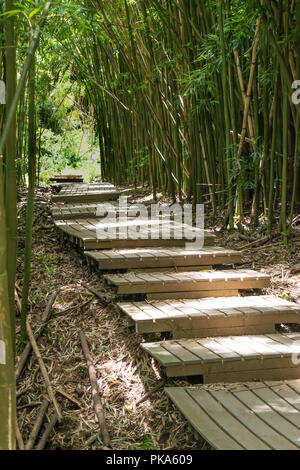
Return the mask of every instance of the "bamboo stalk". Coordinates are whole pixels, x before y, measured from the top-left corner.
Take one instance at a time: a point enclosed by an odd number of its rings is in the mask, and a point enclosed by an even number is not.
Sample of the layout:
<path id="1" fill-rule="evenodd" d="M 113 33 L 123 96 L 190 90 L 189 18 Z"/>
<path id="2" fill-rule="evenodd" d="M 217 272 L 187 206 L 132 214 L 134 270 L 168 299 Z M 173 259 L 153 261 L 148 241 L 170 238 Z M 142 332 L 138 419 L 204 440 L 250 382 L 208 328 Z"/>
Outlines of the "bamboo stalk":
<path id="1" fill-rule="evenodd" d="M 94 407 L 98 422 L 100 427 L 100 431 L 104 444 L 107 448 L 111 446 L 110 441 L 110 437 L 108 432 L 107 427 L 105 416 L 101 399 L 100 399 L 97 380 L 96 372 L 90 352 L 86 337 L 82 331 L 80 331 L 80 339 L 83 351 L 87 362 L 92 393 Z"/>
<path id="2" fill-rule="evenodd" d="M 25 446 L 25 450 L 30 450 L 32 449 L 34 445 L 41 427 L 43 422 L 44 417 L 46 413 L 49 403 L 48 399 L 44 399 L 39 410 L 37 415 L 36 420 L 30 434 Z"/>
<path id="3" fill-rule="evenodd" d="M 48 395 L 53 404 L 56 411 L 57 417 L 60 422 L 63 419 L 60 408 L 55 396 L 46 368 L 35 339 L 31 328 L 27 317 L 26 325 L 27 333 L 32 346 L 34 352 L 38 361 L 41 372 L 44 379 L 45 384 Z"/>
<path id="4" fill-rule="evenodd" d="M 38 339 L 41 335 L 49 320 L 51 316 L 51 309 L 54 303 L 59 291 L 55 290 L 50 297 L 45 310 L 42 315 L 41 321 L 39 325 L 36 329 L 34 333 L 35 340 L 38 341 Z M 15 374 L 17 381 L 20 376 L 25 365 L 31 352 L 32 348 L 31 342 L 28 340 L 26 345 L 20 357 L 17 365 Z"/>
<path id="5" fill-rule="evenodd" d="M 46 426 L 44 431 L 38 443 L 35 448 L 35 450 L 43 450 L 45 447 L 47 443 L 49 437 L 52 431 L 56 424 L 59 420 L 58 415 L 55 413 L 54 413 L 51 418 L 49 422 Z"/>

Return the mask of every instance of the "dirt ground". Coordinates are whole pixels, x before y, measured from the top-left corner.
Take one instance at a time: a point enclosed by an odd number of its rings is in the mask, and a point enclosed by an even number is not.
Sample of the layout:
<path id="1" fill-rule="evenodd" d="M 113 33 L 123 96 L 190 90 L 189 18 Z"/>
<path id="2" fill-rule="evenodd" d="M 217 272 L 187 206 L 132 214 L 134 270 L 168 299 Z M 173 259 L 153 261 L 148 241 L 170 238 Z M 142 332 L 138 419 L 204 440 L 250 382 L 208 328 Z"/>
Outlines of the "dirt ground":
<path id="1" fill-rule="evenodd" d="M 63 422 L 56 426 L 49 439 L 46 449 L 67 450 L 101 449 L 102 444 L 92 402 L 91 390 L 87 367 L 78 335 L 81 330 L 85 333 L 97 368 L 98 383 L 104 406 L 113 449 L 123 450 L 166 449 L 184 450 L 209 449 L 208 445 L 195 435 L 185 420 L 169 401 L 162 387 L 141 404 L 135 405 L 148 391 L 154 388 L 162 377 L 161 368 L 138 346 L 143 339 L 128 327 L 126 320 L 112 303 L 104 305 L 90 292 L 80 285 L 81 281 L 87 282 L 108 298 L 112 295 L 98 273 L 89 273 L 84 257 L 73 246 L 61 245 L 50 214 L 51 202 L 51 192 L 48 187 L 37 190 L 33 239 L 32 280 L 30 295 L 30 322 L 33 328 L 38 323 L 53 290 L 60 289 L 52 310 L 52 317 L 39 341 L 39 346 L 64 416 Z M 239 267 L 261 270 L 272 276 L 271 287 L 264 291 L 300 303 L 300 225 L 294 224 L 295 237 L 286 249 L 278 239 L 258 247 L 249 246 L 244 252 L 244 264 Z M 35 358 L 32 354 L 18 383 L 18 421 L 25 443 L 30 433 L 43 397 L 47 396 L 44 383 Z M 219 245 L 241 250 L 258 237 L 262 237 L 264 232 L 253 231 L 241 236 L 237 233 L 230 234 L 219 231 L 223 219 L 206 217 L 206 226 L 219 236 Z M 26 196 L 23 192 L 19 205 L 19 247 L 18 256 L 17 291 L 20 298 L 22 290 Z M 151 203 L 151 197 L 144 189 L 135 201 Z M 189 385 L 189 381 L 168 379 L 166 385 L 175 386 Z M 53 412 L 51 404 L 47 414 L 48 418 Z M 264 226 L 264 220 L 260 220 L 260 231 Z M 67 393 L 69 398 L 64 397 L 61 393 Z"/>

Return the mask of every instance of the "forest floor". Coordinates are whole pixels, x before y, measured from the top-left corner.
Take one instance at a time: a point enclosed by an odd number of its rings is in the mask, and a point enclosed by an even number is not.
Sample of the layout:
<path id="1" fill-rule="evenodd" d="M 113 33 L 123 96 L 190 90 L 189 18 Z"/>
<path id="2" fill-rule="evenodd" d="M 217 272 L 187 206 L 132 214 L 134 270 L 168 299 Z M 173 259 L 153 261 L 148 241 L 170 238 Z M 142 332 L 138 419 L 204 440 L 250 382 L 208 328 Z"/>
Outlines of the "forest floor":
<path id="1" fill-rule="evenodd" d="M 30 322 L 33 328 L 41 317 L 51 293 L 58 288 L 59 292 L 53 307 L 51 320 L 39 341 L 39 347 L 47 368 L 54 390 L 68 393 L 73 401 L 58 393 L 57 397 L 63 412 L 64 421 L 56 427 L 49 440 L 47 448 L 54 450 L 80 450 L 101 448 L 99 429 L 94 412 L 87 366 L 80 343 L 79 334 L 81 330 L 85 333 L 97 368 L 98 382 L 105 409 L 113 449 L 123 450 L 166 449 L 184 450 L 209 449 L 208 445 L 193 434 L 185 420 L 169 401 L 162 387 L 137 407 L 136 403 L 148 391 L 154 388 L 162 377 L 159 367 L 139 346 L 143 338 L 132 331 L 125 320 L 109 300 L 112 295 L 99 274 L 89 272 L 83 256 L 73 247 L 61 244 L 50 214 L 51 202 L 51 192 L 49 188 L 40 188 L 36 195 L 35 218 L 33 230 L 32 282 L 30 296 Z M 244 250 L 244 264 L 240 267 L 260 270 L 272 276 L 271 287 L 263 291 L 300 303 L 300 225 L 294 229 L 297 235 L 286 249 L 278 239 L 255 248 L 251 246 Z M 39 405 L 46 394 L 45 386 L 35 358 L 32 354 L 18 383 L 18 397 L 17 402 L 19 424 L 25 443 L 36 417 Z M 250 241 L 263 236 L 263 220 L 258 230 L 250 230 L 246 237 L 236 232 L 232 234 L 219 231 L 222 224 L 222 217 L 213 218 L 206 216 L 206 227 L 215 232 L 219 239 L 219 245 L 242 250 Z M 21 193 L 19 207 L 19 240 L 17 290 L 21 297 L 25 232 L 26 194 Z M 108 302 L 105 306 L 92 294 L 80 284 L 84 280 L 107 297 Z M 151 196 L 147 190 L 141 190 L 135 202 L 151 202 Z M 166 386 L 183 386 L 191 383 L 180 379 L 168 379 Z"/>

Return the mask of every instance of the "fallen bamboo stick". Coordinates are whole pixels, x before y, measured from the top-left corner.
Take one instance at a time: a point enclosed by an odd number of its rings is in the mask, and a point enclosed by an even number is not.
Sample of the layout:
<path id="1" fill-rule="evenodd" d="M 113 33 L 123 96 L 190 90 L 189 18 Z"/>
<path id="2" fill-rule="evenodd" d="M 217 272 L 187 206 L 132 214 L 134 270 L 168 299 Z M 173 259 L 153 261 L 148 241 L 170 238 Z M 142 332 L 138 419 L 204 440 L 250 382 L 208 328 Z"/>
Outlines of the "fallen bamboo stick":
<path id="1" fill-rule="evenodd" d="M 20 315 L 21 311 L 21 303 L 18 293 L 17 289 L 15 287 L 15 301 L 17 305 L 17 309 Z"/>
<path id="2" fill-rule="evenodd" d="M 41 372 L 43 376 L 47 391 L 48 395 L 54 406 L 59 420 L 60 422 L 63 418 L 59 406 L 54 393 L 52 387 L 46 368 L 38 347 L 36 342 L 31 328 L 29 322 L 28 318 L 27 317 L 26 325 L 27 333 L 32 346 L 32 348 L 35 354 L 39 364 Z"/>
<path id="3" fill-rule="evenodd" d="M 54 413 L 51 418 L 49 422 L 46 426 L 44 431 L 36 447 L 34 448 L 37 450 L 43 450 L 45 447 L 48 439 L 52 430 L 55 426 L 58 420 L 58 418 L 57 413 Z"/>
<path id="4" fill-rule="evenodd" d="M 87 440 L 85 445 L 87 446 L 85 447 L 88 447 L 94 443 L 94 442 L 98 440 L 98 434 L 97 434 L 93 436 L 92 436 Z M 105 446 L 102 446 L 98 448 L 101 450 L 111 450 L 111 449 Z"/>
<path id="5" fill-rule="evenodd" d="M 52 293 L 52 294 L 43 313 L 40 325 L 36 329 L 34 334 L 36 341 L 42 333 L 51 315 L 51 309 L 54 302 L 57 296 L 59 291 L 57 290 Z M 32 349 L 31 342 L 27 340 L 27 343 L 21 356 L 18 362 L 16 370 L 16 379 L 18 380 L 27 361 Z"/>
<path id="6" fill-rule="evenodd" d="M 242 251 L 257 246 L 255 245 L 260 246 L 266 243 L 272 239 L 270 238 L 272 237 L 268 236 L 260 239 L 258 239 L 246 245 L 242 248 Z"/>
<path id="7" fill-rule="evenodd" d="M 37 401 L 32 401 L 32 402 L 22 405 L 18 406 L 17 409 L 19 410 L 31 407 L 33 407 L 41 405 L 41 402 Z"/>
<path id="8" fill-rule="evenodd" d="M 95 289 L 84 282 L 83 281 L 79 284 L 84 287 L 95 295 L 102 303 L 107 304 L 111 303 L 111 299 L 109 299 L 104 295 L 101 294 Z"/>
<path id="9" fill-rule="evenodd" d="M 34 445 L 41 427 L 43 422 L 44 417 L 46 413 L 49 403 L 48 399 L 44 399 L 38 413 L 37 418 L 34 424 L 27 442 L 26 441 L 25 450 L 30 450 L 32 449 Z"/>
<path id="10" fill-rule="evenodd" d="M 99 394 L 96 372 L 89 349 L 86 337 L 82 331 L 80 331 L 80 338 L 83 351 L 87 362 L 89 375 L 92 391 L 92 395 L 94 406 L 94 408 L 100 428 L 100 432 L 105 447 L 111 447 L 109 434 L 107 428 L 105 416 L 101 400 Z"/>
<path id="11" fill-rule="evenodd" d="M 143 402 L 150 396 L 161 388 L 166 384 L 166 380 L 163 380 L 156 386 L 151 390 L 146 393 L 143 397 L 136 402 L 136 406 L 137 406 Z"/>
<path id="12" fill-rule="evenodd" d="M 69 400 L 70 401 L 75 404 L 80 408 L 81 408 L 81 403 L 76 399 L 69 394 L 63 390 L 59 389 L 56 389 L 57 394 L 58 393 Z"/>
<path id="13" fill-rule="evenodd" d="M 19 426 L 17 418 L 16 420 L 16 424 L 15 428 L 16 432 L 16 440 L 18 445 L 18 449 L 21 450 L 25 450 L 24 443 L 21 432 Z"/>
<path id="14" fill-rule="evenodd" d="M 84 307 L 90 303 L 93 299 L 93 297 L 91 297 L 91 298 L 85 301 L 80 304 L 74 305 L 60 312 L 59 312 L 52 317 L 51 322 L 55 321 L 58 318 L 66 315 L 72 312 L 72 311 L 80 309 Z"/>

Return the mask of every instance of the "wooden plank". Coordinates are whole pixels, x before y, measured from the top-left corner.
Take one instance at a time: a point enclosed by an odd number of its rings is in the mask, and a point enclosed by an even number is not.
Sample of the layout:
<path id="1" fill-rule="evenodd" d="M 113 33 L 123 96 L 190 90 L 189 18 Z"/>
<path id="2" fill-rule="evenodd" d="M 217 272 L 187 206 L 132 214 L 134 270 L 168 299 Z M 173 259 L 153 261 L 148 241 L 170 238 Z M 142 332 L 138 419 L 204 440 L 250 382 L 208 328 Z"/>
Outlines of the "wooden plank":
<path id="1" fill-rule="evenodd" d="M 57 195 L 52 196 L 53 202 L 93 202 L 97 202 L 97 201 L 101 202 L 105 201 L 116 200 L 120 195 L 119 191 L 101 190 L 96 191 L 91 191 L 86 193 L 82 192 L 72 192 L 65 194 L 61 192 Z"/>
<path id="2" fill-rule="evenodd" d="M 173 267 L 195 267 L 202 266 L 232 264 L 236 264 L 241 262 L 241 253 L 217 247 L 209 248 L 204 248 L 200 250 L 190 251 L 177 247 L 167 249 L 164 247 L 144 249 L 143 248 L 128 250 L 110 250 L 106 252 L 108 258 L 104 258 L 97 251 L 85 252 L 85 256 L 91 258 L 97 263 L 100 270 L 127 269 L 137 269 Z"/>
<path id="3" fill-rule="evenodd" d="M 114 286 L 119 294 L 158 293 L 167 292 L 179 292 L 204 291 L 209 293 L 209 291 L 228 290 L 246 289 L 263 288 L 268 286 L 270 282 L 270 278 L 268 275 L 253 271 L 245 270 L 233 271 L 219 271 L 199 272 L 181 273 L 163 274 L 159 273 L 145 275 L 137 274 L 132 273 L 130 281 L 126 283 L 128 274 L 123 274 L 117 276 L 113 274 L 105 275 L 104 278 L 109 284 Z M 144 278 L 144 282 L 140 283 L 142 278 Z"/>
<path id="4" fill-rule="evenodd" d="M 252 411 L 260 407 L 259 415 L 262 420 L 268 425 L 280 430 L 281 436 L 281 440 L 284 440 L 281 445 L 277 442 L 276 448 L 286 449 L 300 448 L 299 435 L 300 431 L 298 427 L 292 424 L 284 417 L 282 417 L 280 413 L 276 412 L 279 408 L 284 409 L 284 415 L 289 414 L 290 406 L 279 399 L 274 401 L 274 394 L 270 395 L 266 389 L 264 392 L 255 391 L 255 395 L 252 391 L 247 390 L 239 392 L 238 395 L 239 400 L 243 403 Z M 271 405 L 276 401 L 276 407 Z M 283 403 L 284 408 L 281 407 Z M 266 399 L 261 399 L 263 397 Z"/>
<path id="5" fill-rule="evenodd" d="M 227 290 L 223 289 L 223 290 L 200 291 L 180 292 L 169 292 L 155 293 L 147 294 L 146 297 L 148 301 L 161 300 L 174 299 L 197 299 L 206 298 L 211 297 L 209 298 L 225 297 L 225 296 L 229 297 L 238 296 L 239 293 L 238 290 L 229 289 Z"/>
<path id="6" fill-rule="evenodd" d="M 221 391 L 216 392 L 208 390 L 191 389 L 187 389 L 188 395 L 200 406 L 205 409 L 207 414 L 215 419 L 218 423 L 222 422 L 222 426 L 223 430 L 235 439 L 244 449 L 251 450 L 269 450 L 272 448 L 270 444 L 276 437 L 279 441 L 280 436 L 275 432 L 260 419 L 256 415 L 252 413 L 235 398 L 231 394 Z M 257 435 L 258 428 L 261 429 L 262 436 L 266 435 L 269 439 L 263 438 Z M 288 444 L 283 437 L 281 444 Z"/>
<path id="7" fill-rule="evenodd" d="M 107 233 L 107 239 L 98 238 L 97 227 L 104 229 L 107 228 L 107 221 L 98 218 L 94 219 L 79 218 L 81 219 L 69 220 L 55 220 L 56 227 L 68 235 L 72 234 L 74 230 L 78 232 L 78 236 L 82 241 L 82 245 L 85 250 L 104 249 L 116 248 L 114 249 L 125 248 L 150 247 L 163 246 L 185 246 L 186 242 L 186 239 L 179 240 L 172 238 L 168 240 L 162 239 L 154 239 L 150 238 L 151 232 L 149 228 L 148 232 L 149 238 L 136 240 L 130 239 L 122 239 L 118 238 L 118 229 L 115 237 L 113 234 Z M 205 231 L 205 245 L 209 246 L 214 244 L 215 237 L 208 232 Z M 119 229 L 123 226 L 127 227 L 132 223 L 128 220 L 125 225 L 117 220 L 116 224 L 116 228 Z"/>
<path id="8" fill-rule="evenodd" d="M 225 382 L 245 380 L 254 380 L 259 378 L 267 380 L 276 380 L 282 377 L 287 379 L 300 377 L 300 365 L 294 364 L 292 360 L 292 356 L 299 348 L 297 342 L 290 339 L 288 344 L 284 345 L 284 355 L 282 350 L 277 351 L 277 346 L 282 340 L 283 335 L 278 334 L 269 336 L 248 336 L 246 343 L 244 337 L 224 337 L 189 340 L 176 340 L 157 343 L 161 348 L 170 350 L 169 345 L 174 349 L 174 343 L 193 355 L 199 357 L 199 362 L 193 361 L 193 364 L 189 361 L 185 362 L 184 358 L 179 355 L 176 358 L 180 360 L 180 364 L 173 364 L 170 366 L 164 362 L 166 373 L 169 377 L 176 376 L 202 375 L 204 383 Z M 152 353 L 152 346 L 144 343 L 140 346 L 160 362 L 154 351 Z M 201 356 L 197 353 L 204 350 L 209 354 L 213 354 L 214 360 L 205 359 L 202 352 Z M 265 338 L 265 343 L 261 340 Z"/>
<path id="9" fill-rule="evenodd" d="M 203 407 L 196 402 L 187 394 L 186 389 L 180 387 L 176 388 L 170 387 L 166 387 L 165 391 L 169 397 L 197 432 L 204 437 L 206 441 L 216 449 L 229 450 L 243 450 L 244 448 L 219 426 L 211 416 L 209 416 Z"/>
<path id="10" fill-rule="evenodd" d="M 280 450 L 300 449 L 300 396 L 299 392 L 300 382 L 299 381 L 277 382 L 247 383 L 234 385 L 223 385 L 179 388 L 169 387 L 165 389 L 166 393 L 196 431 L 214 448 L 220 450 L 236 449 L 237 445 L 242 449 L 253 450 L 265 449 Z"/>

